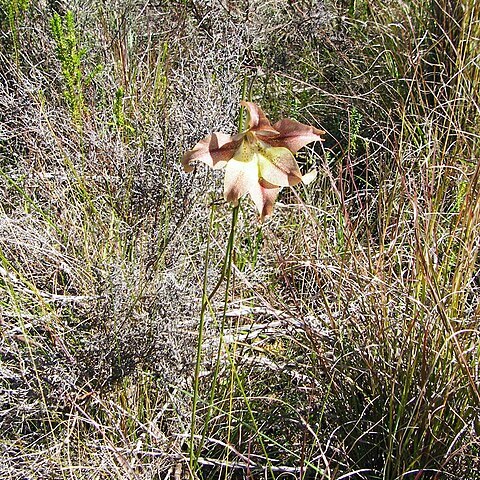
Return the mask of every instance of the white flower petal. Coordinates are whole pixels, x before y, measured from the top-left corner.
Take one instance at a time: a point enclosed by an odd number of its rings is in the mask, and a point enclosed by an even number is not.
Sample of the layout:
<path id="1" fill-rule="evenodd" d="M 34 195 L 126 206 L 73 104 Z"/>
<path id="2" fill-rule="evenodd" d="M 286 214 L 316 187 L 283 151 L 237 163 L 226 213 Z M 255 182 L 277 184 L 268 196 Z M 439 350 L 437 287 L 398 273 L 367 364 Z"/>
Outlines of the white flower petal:
<path id="1" fill-rule="evenodd" d="M 281 147 L 271 147 L 262 141 L 256 155 L 259 167 L 259 176 L 271 184 L 279 186 L 290 186 L 298 184 L 302 181 L 302 176 L 297 163 L 293 155 L 288 149 Z"/>
<path id="2" fill-rule="evenodd" d="M 197 143 L 194 148 L 188 151 L 183 155 L 182 164 L 186 172 L 190 172 L 194 169 L 191 165 L 192 162 L 201 161 L 214 169 L 223 168 L 232 157 L 238 148 L 240 142 L 243 138 L 243 135 L 237 138 L 220 132 L 216 132 Z"/>
<path id="3" fill-rule="evenodd" d="M 269 183 L 263 179 L 261 179 L 248 191 L 260 215 L 260 220 L 262 220 L 267 216 L 271 215 L 273 210 L 274 205 L 277 197 L 281 187 L 278 187 Z"/>
<path id="4" fill-rule="evenodd" d="M 301 177 L 303 178 L 301 179 L 304 184 L 307 185 L 313 182 L 316 178 L 318 173 L 316 169 L 312 169 L 311 171 Z"/>
<path id="5" fill-rule="evenodd" d="M 240 198 L 257 184 L 259 179 L 258 172 L 258 164 L 254 155 L 252 155 L 250 145 L 244 141 L 240 146 L 232 159 L 228 161 L 225 169 L 224 192 L 224 196 L 227 201 L 237 205 Z"/>

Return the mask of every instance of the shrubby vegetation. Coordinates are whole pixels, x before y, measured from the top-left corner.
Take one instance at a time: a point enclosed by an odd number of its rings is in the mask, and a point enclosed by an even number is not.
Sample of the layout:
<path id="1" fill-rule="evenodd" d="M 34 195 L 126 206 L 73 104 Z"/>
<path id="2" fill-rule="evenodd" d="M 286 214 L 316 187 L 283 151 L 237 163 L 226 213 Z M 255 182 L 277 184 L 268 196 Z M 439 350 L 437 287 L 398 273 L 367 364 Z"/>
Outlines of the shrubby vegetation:
<path id="1" fill-rule="evenodd" d="M 115 479 L 220 478 L 385 479 L 479 479 L 480 317 L 478 262 L 480 213 L 479 72 L 480 5 L 475 0 L 418 2 L 412 0 L 328 2 L 310 1 L 87 0 L 80 2 L 0 0 L 0 477 L 11 479 Z M 273 216 L 261 225 L 249 200 L 242 201 L 233 238 L 230 234 L 231 208 L 221 200 L 222 173 L 199 167 L 192 177 L 182 173 L 180 155 L 211 131 L 235 132 L 242 90 L 274 120 L 287 116 L 328 131 L 324 142 L 301 151 L 298 160 L 304 172 L 315 164 L 321 174 L 314 185 L 283 190 Z"/>

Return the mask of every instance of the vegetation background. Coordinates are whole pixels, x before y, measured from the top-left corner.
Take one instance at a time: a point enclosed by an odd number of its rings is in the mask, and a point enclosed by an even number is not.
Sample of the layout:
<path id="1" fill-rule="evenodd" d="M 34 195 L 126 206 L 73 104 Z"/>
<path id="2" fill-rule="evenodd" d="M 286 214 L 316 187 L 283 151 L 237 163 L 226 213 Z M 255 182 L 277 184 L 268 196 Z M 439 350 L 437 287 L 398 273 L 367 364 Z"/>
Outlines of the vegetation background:
<path id="1" fill-rule="evenodd" d="M 480 235 L 480 144 L 479 140 L 480 4 L 474 0 L 204 0 L 0 0 L 0 478 L 11 479 L 347 479 L 480 479 L 480 285 L 478 252 Z M 233 242 L 228 243 L 231 209 L 221 201 L 222 173 L 199 167 L 194 175 L 186 176 L 179 166 L 182 153 L 210 131 L 235 132 L 243 84 L 272 120 L 287 116 L 326 130 L 326 142 L 306 148 L 298 157 L 304 171 L 315 164 L 321 173 L 315 185 L 283 190 L 272 218 L 260 225 L 249 199 L 242 202 Z M 219 288 L 200 314 L 202 302 L 222 278 Z"/>

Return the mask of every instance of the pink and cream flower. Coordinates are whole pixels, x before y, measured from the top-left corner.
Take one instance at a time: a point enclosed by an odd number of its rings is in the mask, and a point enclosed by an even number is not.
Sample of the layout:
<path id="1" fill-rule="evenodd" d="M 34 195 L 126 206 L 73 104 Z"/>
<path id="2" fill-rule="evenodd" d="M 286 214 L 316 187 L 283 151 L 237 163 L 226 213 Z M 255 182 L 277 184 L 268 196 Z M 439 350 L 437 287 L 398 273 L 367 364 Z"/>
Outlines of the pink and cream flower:
<path id="1" fill-rule="evenodd" d="M 296 185 L 301 182 L 308 184 L 316 178 L 316 169 L 302 175 L 293 154 L 305 145 L 321 139 L 323 131 L 290 119 L 283 119 L 272 126 L 262 110 L 253 102 L 240 102 L 247 110 L 247 130 L 233 136 L 218 132 L 210 135 L 196 144 L 193 149 L 185 153 L 182 159 L 182 164 L 186 173 L 193 170 L 192 163 L 202 161 L 214 169 L 225 168 L 224 197 L 235 206 L 244 194 L 249 193 L 259 212 L 261 219 L 271 214 L 280 187 Z"/>

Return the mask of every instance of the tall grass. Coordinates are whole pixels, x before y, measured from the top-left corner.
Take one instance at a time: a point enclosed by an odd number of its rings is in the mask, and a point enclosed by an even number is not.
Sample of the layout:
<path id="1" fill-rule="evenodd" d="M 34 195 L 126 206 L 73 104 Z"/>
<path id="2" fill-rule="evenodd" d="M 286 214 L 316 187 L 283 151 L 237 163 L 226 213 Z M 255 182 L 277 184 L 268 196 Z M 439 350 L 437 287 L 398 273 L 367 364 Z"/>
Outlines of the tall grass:
<path id="1" fill-rule="evenodd" d="M 140 2 L 123 0 L 110 4 L 93 0 L 54 13 L 39 1 L 2 1 L 0 18 L 0 478 L 94 478 L 131 479 L 180 478 L 373 479 L 479 478 L 479 313 L 478 244 L 480 220 L 479 189 L 479 68 L 480 6 L 474 1 L 359 1 L 325 5 L 319 2 Z M 179 163 L 182 152 L 210 131 L 234 131 L 243 79 L 251 80 L 252 95 L 273 120 L 287 116 L 328 130 L 326 141 L 302 152 L 298 160 L 305 171 L 315 163 L 321 173 L 315 185 L 282 191 L 272 219 L 259 225 L 248 199 L 234 213 L 220 198 L 222 175 L 199 167 L 193 177 L 183 176 Z"/>
<path id="2" fill-rule="evenodd" d="M 253 367 L 248 361 L 249 396 L 256 404 L 256 418 L 268 419 L 264 429 L 256 430 L 257 422 L 243 420 L 250 409 L 242 400 L 243 380 L 234 386 L 238 403 L 235 444 L 245 471 L 255 471 L 257 454 L 269 465 L 294 464 L 298 470 L 280 467 L 283 475 L 335 478 L 345 472 L 369 478 L 442 478 L 463 468 L 462 478 L 478 478 L 477 418 L 478 414 L 478 288 L 476 279 L 477 261 L 477 194 L 478 135 L 474 126 L 478 117 L 478 94 L 474 79 L 478 74 L 478 52 L 473 46 L 479 19 L 475 3 L 465 4 L 463 9 L 447 10 L 448 5 L 434 4 L 432 9 L 414 3 L 388 4 L 353 11 L 352 29 L 363 46 L 355 59 L 342 59 L 350 72 L 363 72 L 359 80 L 369 80 L 368 90 L 352 98 L 353 120 L 348 120 L 343 150 L 333 146 L 323 160 L 326 187 L 297 212 L 285 213 L 263 249 L 273 252 L 279 273 L 270 276 L 267 291 L 250 290 L 244 312 L 260 312 L 297 327 L 294 332 L 267 334 L 258 343 L 272 342 L 275 347 L 264 350 L 242 328 L 238 334 L 244 353 L 237 359 L 256 357 Z M 329 92 L 298 72 L 287 80 L 311 91 L 309 102 L 318 95 L 345 103 L 339 92 Z M 302 381 L 294 386 L 284 375 L 290 364 Z M 262 438 L 269 446 L 266 457 L 258 443 Z M 253 314 L 249 321 L 260 322 L 259 314 Z M 276 376 L 262 373 L 270 367 Z M 453 24 L 460 26 L 456 32 L 449 30 Z M 223 436 L 221 419 L 218 436 Z"/>

